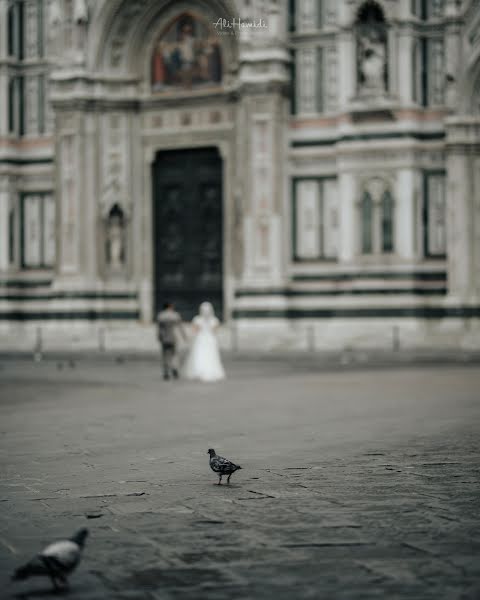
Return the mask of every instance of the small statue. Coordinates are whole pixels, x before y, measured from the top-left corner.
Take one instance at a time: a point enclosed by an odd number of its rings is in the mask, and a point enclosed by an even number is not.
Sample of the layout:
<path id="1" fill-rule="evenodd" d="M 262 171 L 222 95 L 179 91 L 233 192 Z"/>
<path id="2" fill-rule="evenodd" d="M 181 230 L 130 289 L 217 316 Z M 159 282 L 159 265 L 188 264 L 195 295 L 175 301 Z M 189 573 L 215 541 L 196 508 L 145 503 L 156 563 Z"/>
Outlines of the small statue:
<path id="1" fill-rule="evenodd" d="M 125 260 L 124 233 L 124 216 L 120 207 L 116 204 L 112 208 L 109 214 L 107 222 L 107 260 L 109 267 L 112 272 L 117 272 L 122 270 Z"/>
<path id="2" fill-rule="evenodd" d="M 73 11 L 74 21 L 76 24 L 80 24 L 84 25 L 88 23 L 88 8 L 86 0 L 74 0 L 74 6 Z"/>
<path id="3" fill-rule="evenodd" d="M 55 29 L 59 26 L 62 20 L 62 10 L 60 0 L 50 0 L 49 8 L 48 13 L 48 20 L 50 28 Z"/>
<path id="4" fill-rule="evenodd" d="M 385 43 L 383 41 L 378 31 L 372 30 L 359 39 L 359 49 L 361 53 L 360 62 L 360 71 L 363 79 L 362 83 L 362 87 L 376 91 L 385 91 L 385 77 L 386 55 Z"/>

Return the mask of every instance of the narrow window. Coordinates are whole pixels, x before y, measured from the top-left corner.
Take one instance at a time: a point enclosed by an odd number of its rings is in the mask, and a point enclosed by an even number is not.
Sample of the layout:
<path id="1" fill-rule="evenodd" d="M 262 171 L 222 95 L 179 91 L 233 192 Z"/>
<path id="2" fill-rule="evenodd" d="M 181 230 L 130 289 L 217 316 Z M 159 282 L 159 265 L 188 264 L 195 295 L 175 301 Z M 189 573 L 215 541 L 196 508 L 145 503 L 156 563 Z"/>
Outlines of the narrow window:
<path id="1" fill-rule="evenodd" d="M 9 261 L 12 265 L 15 261 L 15 212 L 13 208 L 10 208 L 9 215 Z"/>
<path id="2" fill-rule="evenodd" d="M 288 5 L 288 17 L 289 31 L 293 33 L 296 29 L 295 24 L 295 0 L 289 0 Z"/>
<path id="3" fill-rule="evenodd" d="M 323 95 L 323 81 L 324 77 L 323 60 L 323 48 L 316 48 L 316 91 L 315 89 L 316 96 L 316 110 L 318 113 L 322 113 L 324 106 Z"/>
<path id="4" fill-rule="evenodd" d="M 24 27 L 24 2 L 18 2 L 17 8 L 18 12 L 17 26 L 18 38 L 17 56 L 19 60 L 23 60 L 25 52 Z"/>
<path id="5" fill-rule="evenodd" d="M 16 103 L 15 101 L 16 97 L 16 78 L 12 77 L 9 82 L 8 91 L 8 113 L 9 133 L 15 133 L 16 125 L 16 109 L 15 111 Z"/>
<path id="6" fill-rule="evenodd" d="M 445 177 L 445 173 L 426 173 L 424 176 L 424 197 L 423 220 L 424 236 L 424 252 L 426 257 L 444 257 L 447 251 L 446 242 L 446 198 Z"/>
<path id="7" fill-rule="evenodd" d="M 18 109 L 19 119 L 18 136 L 25 136 L 25 93 L 24 76 L 17 77 L 18 85 Z"/>
<path id="8" fill-rule="evenodd" d="M 44 54 L 44 7 L 43 0 L 37 0 L 37 50 L 39 58 L 43 58 Z"/>
<path id="9" fill-rule="evenodd" d="M 11 5 L 8 9 L 8 56 L 14 56 L 15 54 L 15 5 Z"/>
<path id="10" fill-rule="evenodd" d="M 428 77 L 428 46 L 426 38 L 420 38 L 420 52 L 421 74 L 421 102 L 422 106 L 428 106 L 429 102 L 428 91 L 429 84 Z"/>
<path id="11" fill-rule="evenodd" d="M 45 134 L 45 75 L 41 73 L 38 77 L 38 134 Z"/>
<path id="12" fill-rule="evenodd" d="M 362 253 L 367 254 L 372 253 L 372 235 L 373 213 L 373 206 L 372 199 L 369 193 L 365 192 L 363 196 L 361 204 L 362 226 Z"/>
<path id="13" fill-rule="evenodd" d="M 384 192 L 382 199 L 382 249 L 384 253 L 393 252 L 393 198 L 388 190 Z"/>

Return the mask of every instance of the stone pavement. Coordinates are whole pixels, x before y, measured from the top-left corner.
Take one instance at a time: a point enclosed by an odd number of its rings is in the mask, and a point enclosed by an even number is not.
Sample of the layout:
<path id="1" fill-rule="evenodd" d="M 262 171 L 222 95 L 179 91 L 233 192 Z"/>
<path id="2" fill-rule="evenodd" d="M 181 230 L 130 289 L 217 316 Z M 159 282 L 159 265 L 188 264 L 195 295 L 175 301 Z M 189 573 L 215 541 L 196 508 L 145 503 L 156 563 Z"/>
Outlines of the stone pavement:
<path id="1" fill-rule="evenodd" d="M 203 385 L 186 382 L 164 382 L 155 361 L 76 360 L 35 362 L 4 359 L 0 361 L 0 598 L 54 598 L 48 580 L 9 583 L 10 572 L 49 540 L 70 535 L 79 525 L 91 528 L 84 559 L 72 578 L 68 599 L 164 600 L 329 599 L 480 599 L 480 443 L 480 370 L 475 365 L 411 366 L 377 369 L 319 371 L 301 360 L 227 361 L 228 381 Z M 232 477 L 232 485 L 219 487 L 207 464 L 209 446 L 239 462 L 244 468 Z"/>

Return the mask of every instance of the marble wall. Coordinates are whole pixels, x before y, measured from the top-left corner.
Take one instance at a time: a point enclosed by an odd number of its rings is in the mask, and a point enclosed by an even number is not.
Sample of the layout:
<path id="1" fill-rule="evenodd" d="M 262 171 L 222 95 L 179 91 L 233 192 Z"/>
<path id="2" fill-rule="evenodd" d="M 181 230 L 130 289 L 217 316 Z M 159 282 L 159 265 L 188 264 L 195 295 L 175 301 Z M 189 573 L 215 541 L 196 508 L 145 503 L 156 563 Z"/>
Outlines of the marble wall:
<path id="1" fill-rule="evenodd" d="M 224 246 L 224 301 L 227 326 L 236 325 L 244 339 L 262 326 L 274 339 L 294 337 L 298 322 L 309 319 L 318 324 L 339 319 L 414 318 L 441 326 L 443 319 L 478 319 L 480 310 L 479 185 L 479 122 L 480 40 L 473 35 L 480 16 L 476 3 L 437 2 L 417 3 L 380 0 L 376 2 L 297 0 L 293 3 L 185 0 L 173 3 L 150 0 L 51 0 L 47 2 L 24 1 L 24 53 L 9 58 L 8 35 L 0 37 L 0 100 L 13 111 L 13 128 L 7 110 L 0 113 L 0 272 L 3 280 L 48 280 L 56 294 L 75 293 L 83 304 L 75 305 L 67 298 L 54 309 L 69 318 L 151 323 L 154 282 L 151 167 L 158 150 L 216 146 L 223 160 Z M 151 58 L 162 31 L 178 19 L 200 19 L 221 48 L 222 81 L 198 84 L 194 69 L 175 90 L 152 89 Z M 28 309 L 5 298 L 0 301 L 3 323 L 20 312 L 28 322 Z M 219 17 L 227 22 L 239 17 L 258 20 L 258 28 L 214 28 Z M 179 45 L 168 49 L 168 58 L 188 51 L 188 35 L 179 31 Z M 6 23 L 10 2 L 0 0 L 0 23 Z M 209 53 L 201 51 L 197 68 L 208 68 Z M 49 319 L 50 304 L 42 307 L 45 320 Z M 16 92 L 8 98 L 12 79 Z"/>

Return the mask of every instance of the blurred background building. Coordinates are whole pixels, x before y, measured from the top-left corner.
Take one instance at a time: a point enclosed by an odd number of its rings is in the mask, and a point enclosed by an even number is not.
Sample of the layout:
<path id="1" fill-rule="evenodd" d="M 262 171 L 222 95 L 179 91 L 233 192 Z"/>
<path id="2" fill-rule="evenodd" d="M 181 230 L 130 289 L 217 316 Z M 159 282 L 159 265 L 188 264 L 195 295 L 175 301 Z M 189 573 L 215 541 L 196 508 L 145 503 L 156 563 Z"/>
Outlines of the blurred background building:
<path id="1" fill-rule="evenodd" d="M 0 0 L 0 338 L 3 347 L 31 347 L 40 336 L 47 345 L 155 347 L 154 317 L 164 301 L 173 300 L 186 320 L 192 317 L 200 301 L 211 300 L 223 322 L 222 343 L 242 348 L 333 349 L 351 347 L 480 347 L 480 2 L 465 0 Z"/>

